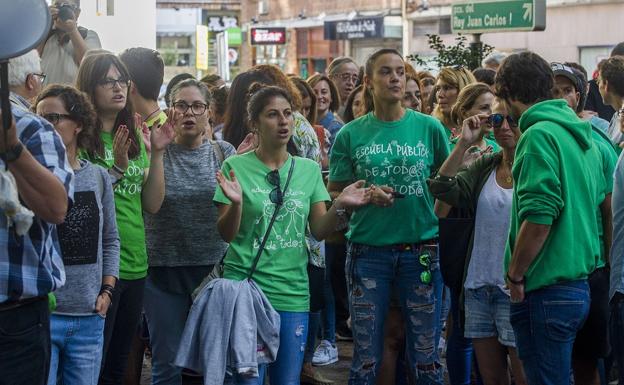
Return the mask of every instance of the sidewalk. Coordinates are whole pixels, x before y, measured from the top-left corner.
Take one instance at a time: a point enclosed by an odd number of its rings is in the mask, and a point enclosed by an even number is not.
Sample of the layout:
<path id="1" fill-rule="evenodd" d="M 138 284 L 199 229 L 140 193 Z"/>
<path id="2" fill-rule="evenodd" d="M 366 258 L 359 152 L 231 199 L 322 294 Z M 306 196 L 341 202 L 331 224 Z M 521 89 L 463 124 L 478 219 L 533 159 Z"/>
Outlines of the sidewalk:
<path id="1" fill-rule="evenodd" d="M 324 375 L 324 377 L 333 381 L 335 385 L 347 385 L 353 350 L 352 342 L 338 342 L 339 356 L 339 360 L 337 363 L 323 367 L 316 368 Z M 143 366 L 141 380 L 141 385 L 151 385 L 151 358 L 145 357 L 143 362 Z M 195 379 L 185 378 L 182 385 L 203 385 L 201 379 Z"/>

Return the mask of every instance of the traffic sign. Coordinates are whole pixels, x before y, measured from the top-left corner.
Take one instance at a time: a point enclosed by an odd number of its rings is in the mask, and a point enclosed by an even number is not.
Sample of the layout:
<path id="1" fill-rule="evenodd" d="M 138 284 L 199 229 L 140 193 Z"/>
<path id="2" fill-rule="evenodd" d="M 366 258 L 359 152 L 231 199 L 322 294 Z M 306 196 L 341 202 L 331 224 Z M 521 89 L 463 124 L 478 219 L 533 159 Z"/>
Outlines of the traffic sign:
<path id="1" fill-rule="evenodd" d="M 477 33 L 523 31 L 544 31 L 546 24 L 546 0 L 490 0 L 486 1 L 454 2 L 452 6 L 452 16 L 451 23 L 453 33 Z"/>

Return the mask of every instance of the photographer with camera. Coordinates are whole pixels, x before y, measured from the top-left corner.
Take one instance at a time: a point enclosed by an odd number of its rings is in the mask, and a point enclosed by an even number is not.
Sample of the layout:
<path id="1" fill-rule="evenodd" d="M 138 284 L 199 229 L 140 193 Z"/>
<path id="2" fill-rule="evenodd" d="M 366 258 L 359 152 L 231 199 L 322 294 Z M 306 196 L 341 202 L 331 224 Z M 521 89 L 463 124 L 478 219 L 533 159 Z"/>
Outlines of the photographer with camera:
<path id="1" fill-rule="evenodd" d="M 47 76 L 44 85 L 56 83 L 65 84 L 73 84 L 76 78 L 78 67 L 84 55 L 88 50 L 102 48 L 97 32 L 78 26 L 77 21 L 80 14 L 80 0 L 54 0 L 50 8 L 53 24 L 52 28 L 46 40 L 39 48 L 43 69 Z"/>

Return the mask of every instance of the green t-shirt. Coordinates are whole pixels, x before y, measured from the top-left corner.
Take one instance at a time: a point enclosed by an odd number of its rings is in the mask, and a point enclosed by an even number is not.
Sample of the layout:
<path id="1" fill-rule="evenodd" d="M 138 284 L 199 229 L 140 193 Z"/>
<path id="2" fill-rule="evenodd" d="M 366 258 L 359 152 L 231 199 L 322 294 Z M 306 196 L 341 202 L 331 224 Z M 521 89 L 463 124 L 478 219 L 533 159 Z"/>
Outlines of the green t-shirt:
<path id="1" fill-rule="evenodd" d="M 414 243 L 433 238 L 438 237 L 438 220 L 433 211 L 434 199 L 428 189 L 426 181 L 442 164 L 449 154 L 448 139 L 441 123 L 432 117 L 408 109 L 400 120 L 392 122 L 379 121 L 372 112 L 343 126 L 337 135 L 330 158 L 330 182 L 351 182 L 363 179 L 370 185 L 388 185 L 406 197 L 395 199 L 393 206 L 384 208 L 371 205 L 359 209 L 351 216 L 350 227 L 347 237 L 353 242 L 369 245 L 380 246 L 402 243 Z"/>
<path id="2" fill-rule="evenodd" d="M 308 259 L 305 232 L 311 205 L 316 203 L 330 200 L 317 163 L 309 159 L 294 157 L 295 164 L 290 183 L 285 193 L 284 202 L 274 224 L 262 255 L 259 260 L 253 279 L 261 288 L 274 308 L 279 311 L 298 312 L 307 312 L 309 308 L 309 291 L 307 273 Z M 223 175 L 229 175 L 230 169 L 234 171 L 243 192 L 242 215 L 238 234 L 230 244 L 224 262 L 224 278 L 241 280 L 246 278 L 274 211 L 276 205 L 270 201 L 269 194 L 275 187 L 267 182 L 266 176 L 271 170 L 256 157 L 255 150 L 246 154 L 233 156 L 225 160 L 222 169 Z M 279 170 L 282 190 L 286 183 L 292 157 L 290 157 Z M 231 204 L 229 200 L 218 186 L 214 199 L 215 203 Z"/>
<path id="3" fill-rule="evenodd" d="M 134 280 L 144 278 L 147 274 L 148 267 L 142 206 L 142 188 L 144 181 L 145 169 L 149 168 L 150 163 L 141 136 L 138 137 L 141 149 L 139 155 L 134 159 L 130 159 L 123 179 L 115 186 L 114 193 L 117 225 L 120 238 L 120 258 L 119 275 L 122 280 Z M 102 131 L 101 136 L 104 146 L 105 158 L 97 157 L 88 160 L 107 169 L 111 168 L 114 163 L 113 148 L 113 134 Z"/>

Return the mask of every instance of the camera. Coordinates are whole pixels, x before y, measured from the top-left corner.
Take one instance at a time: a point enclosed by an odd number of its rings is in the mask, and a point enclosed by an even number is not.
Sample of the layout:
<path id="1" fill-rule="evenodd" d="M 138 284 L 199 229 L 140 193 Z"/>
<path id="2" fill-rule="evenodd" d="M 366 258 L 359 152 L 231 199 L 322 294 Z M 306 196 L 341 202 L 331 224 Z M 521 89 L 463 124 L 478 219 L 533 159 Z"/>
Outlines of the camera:
<path id="1" fill-rule="evenodd" d="M 63 21 L 66 21 L 71 19 L 75 19 L 74 7 L 72 5 L 68 4 L 61 4 L 57 6 L 58 10 L 58 18 Z"/>

